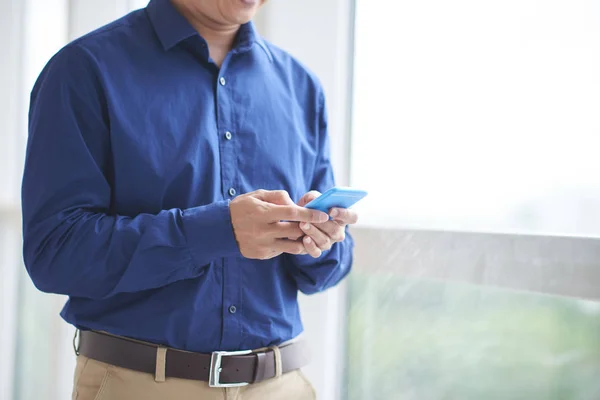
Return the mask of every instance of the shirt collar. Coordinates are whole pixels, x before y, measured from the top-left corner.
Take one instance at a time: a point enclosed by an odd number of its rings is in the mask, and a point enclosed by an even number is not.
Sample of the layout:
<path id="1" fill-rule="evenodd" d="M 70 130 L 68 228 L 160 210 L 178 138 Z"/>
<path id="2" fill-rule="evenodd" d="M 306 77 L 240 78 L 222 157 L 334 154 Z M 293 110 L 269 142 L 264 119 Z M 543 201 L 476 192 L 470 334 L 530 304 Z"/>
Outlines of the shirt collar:
<path id="1" fill-rule="evenodd" d="M 169 50 L 182 41 L 198 33 L 193 27 L 174 7 L 169 0 L 152 0 L 148 5 L 146 9 L 150 20 L 159 39 L 165 50 Z"/>
<path id="2" fill-rule="evenodd" d="M 165 50 L 169 50 L 184 40 L 198 34 L 194 27 L 182 16 L 172 4 L 170 0 L 151 0 L 147 7 L 148 16 L 161 43 Z M 254 43 L 258 44 L 272 62 L 272 56 L 262 37 L 258 34 L 253 23 L 250 22 L 241 26 L 237 36 L 234 48 L 240 51 L 249 50 Z"/>
<path id="3" fill-rule="evenodd" d="M 242 51 L 249 50 L 254 44 L 258 44 L 265 53 L 271 62 L 273 61 L 271 53 L 268 48 L 265 42 L 256 29 L 253 22 L 250 21 L 240 27 L 236 38 L 236 42 L 234 46 L 238 51 Z"/>

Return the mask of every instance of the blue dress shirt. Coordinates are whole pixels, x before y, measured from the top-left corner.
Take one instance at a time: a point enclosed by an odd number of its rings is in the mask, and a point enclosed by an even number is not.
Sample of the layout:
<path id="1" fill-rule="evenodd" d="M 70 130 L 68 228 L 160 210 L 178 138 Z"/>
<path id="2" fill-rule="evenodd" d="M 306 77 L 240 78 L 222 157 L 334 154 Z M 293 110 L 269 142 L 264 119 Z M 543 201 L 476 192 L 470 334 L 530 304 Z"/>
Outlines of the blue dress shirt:
<path id="1" fill-rule="evenodd" d="M 316 78 L 288 54 L 260 38 L 251 23 L 241 26 L 234 45 L 219 69 L 209 57 L 207 43 L 167 0 L 153 0 L 146 9 L 136 11 L 65 46 L 45 67 L 32 92 L 27 153 L 22 190 L 25 265 L 38 289 L 70 296 L 61 314 L 65 320 L 83 329 L 94 329 L 196 352 L 250 349 L 281 343 L 302 333 L 297 297 L 298 290 L 308 294 L 322 291 L 338 283 L 351 269 L 353 243 L 350 236 L 317 259 L 285 254 L 264 262 L 241 257 L 230 221 L 229 201 L 237 195 L 260 189 L 285 189 L 295 201 L 311 189 L 322 191 L 334 186 L 323 92 Z"/>

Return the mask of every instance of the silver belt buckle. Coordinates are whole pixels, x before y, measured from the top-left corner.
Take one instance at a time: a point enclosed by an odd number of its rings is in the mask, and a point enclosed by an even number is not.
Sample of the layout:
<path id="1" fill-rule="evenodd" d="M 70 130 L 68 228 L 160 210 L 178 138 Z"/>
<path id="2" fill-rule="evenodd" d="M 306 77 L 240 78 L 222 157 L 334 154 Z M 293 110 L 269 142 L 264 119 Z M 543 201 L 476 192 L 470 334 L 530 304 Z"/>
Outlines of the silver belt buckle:
<path id="1" fill-rule="evenodd" d="M 233 351 L 229 352 L 223 351 L 217 351 L 212 353 L 211 358 L 211 362 L 209 374 L 209 387 L 221 388 L 246 386 L 250 382 L 228 383 L 220 383 L 220 375 L 222 370 L 221 363 L 223 357 L 245 355 L 252 353 L 252 350 L 245 350 L 241 351 Z"/>

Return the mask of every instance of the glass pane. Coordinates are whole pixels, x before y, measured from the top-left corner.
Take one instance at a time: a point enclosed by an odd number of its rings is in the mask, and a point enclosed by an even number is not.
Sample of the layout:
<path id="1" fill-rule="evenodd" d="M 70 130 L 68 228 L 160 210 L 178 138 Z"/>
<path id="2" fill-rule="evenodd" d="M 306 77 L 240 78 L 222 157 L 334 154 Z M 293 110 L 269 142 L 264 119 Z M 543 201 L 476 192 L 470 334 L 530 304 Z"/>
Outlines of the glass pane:
<path id="1" fill-rule="evenodd" d="M 361 208 L 363 222 L 386 226 L 405 226 L 460 230 L 555 233 L 596 236 L 600 234 L 600 166 L 597 155 L 600 127 L 597 111 L 600 105 L 600 3 L 592 0 L 516 0 L 494 1 L 466 0 L 431 0 L 415 1 L 357 0 L 353 129 L 352 184 L 371 191 Z"/>
<path id="2" fill-rule="evenodd" d="M 351 399 L 480 400 L 540 399 L 549 400 L 592 400 L 600 397 L 600 303 L 463 284 L 428 280 L 403 278 L 395 275 L 354 271 L 350 279 L 350 295 L 347 399 Z"/>

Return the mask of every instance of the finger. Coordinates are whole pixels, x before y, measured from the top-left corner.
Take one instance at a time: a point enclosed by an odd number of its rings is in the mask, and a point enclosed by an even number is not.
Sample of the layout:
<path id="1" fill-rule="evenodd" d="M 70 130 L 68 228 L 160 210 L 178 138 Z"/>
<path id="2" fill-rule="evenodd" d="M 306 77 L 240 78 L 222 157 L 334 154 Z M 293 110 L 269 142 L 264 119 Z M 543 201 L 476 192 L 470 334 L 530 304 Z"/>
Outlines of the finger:
<path id="1" fill-rule="evenodd" d="M 310 236 L 305 236 L 303 240 L 304 246 L 309 255 L 311 255 L 313 258 L 317 258 L 321 256 L 322 252 L 321 250 L 311 238 Z"/>
<path id="2" fill-rule="evenodd" d="M 327 214 L 317 210 L 313 210 L 298 206 L 294 204 L 295 205 L 272 205 L 269 209 L 270 218 L 271 222 L 280 221 L 284 220 L 289 221 L 319 223 L 328 221 L 329 217 Z"/>
<path id="3" fill-rule="evenodd" d="M 294 240 L 298 239 L 304 236 L 304 232 L 300 228 L 298 222 L 276 222 L 271 224 L 270 225 L 270 234 L 275 238 L 286 238 Z"/>
<path id="4" fill-rule="evenodd" d="M 274 249 L 280 252 L 296 255 L 306 254 L 305 246 L 302 240 L 277 239 L 274 245 Z"/>
<path id="5" fill-rule="evenodd" d="M 289 195 L 285 190 L 280 190 L 268 191 L 262 190 L 256 192 L 259 199 L 266 202 L 279 205 L 293 205 L 295 204 Z"/>
<path id="6" fill-rule="evenodd" d="M 342 242 L 345 238 L 345 227 L 339 223 L 335 221 L 328 221 L 328 222 L 317 224 L 316 227 L 323 232 L 329 237 L 332 242 Z"/>
<path id="7" fill-rule="evenodd" d="M 358 219 L 358 214 L 354 211 L 350 209 L 338 208 L 331 208 L 330 213 L 331 217 L 336 221 L 345 224 L 353 224 L 357 223 Z"/>
<path id="8" fill-rule="evenodd" d="M 317 198 L 322 194 L 316 190 L 312 190 L 302 196 L 298 203 L 299 206 L 303 207 L 311 201 Z"/>
<path id="9" fill-rule="evenodd" d="M 300 227 L 308 237 L 312 238 L 316 245 L 322 250 L 330 250 L 332 243 L 330 237 L 325 233 L 318 228 L 311 224 L 305 223 L 301 223 Z"/>

